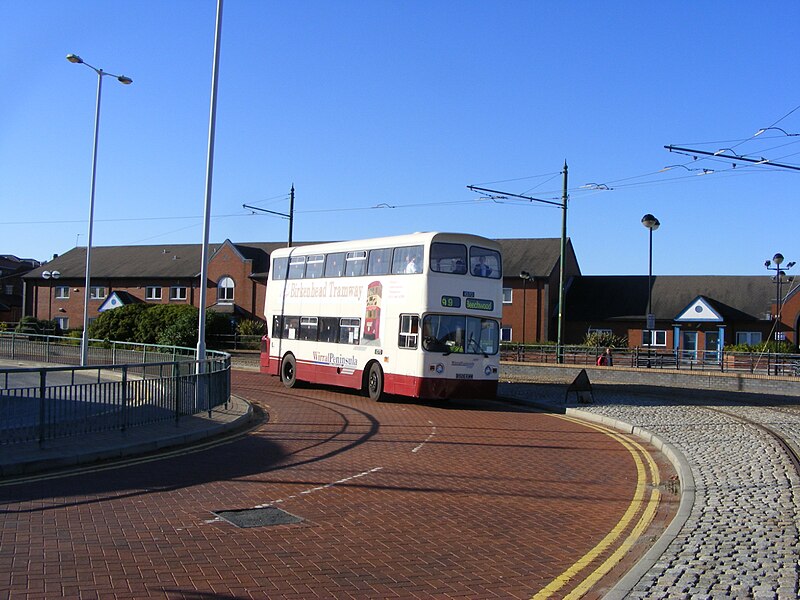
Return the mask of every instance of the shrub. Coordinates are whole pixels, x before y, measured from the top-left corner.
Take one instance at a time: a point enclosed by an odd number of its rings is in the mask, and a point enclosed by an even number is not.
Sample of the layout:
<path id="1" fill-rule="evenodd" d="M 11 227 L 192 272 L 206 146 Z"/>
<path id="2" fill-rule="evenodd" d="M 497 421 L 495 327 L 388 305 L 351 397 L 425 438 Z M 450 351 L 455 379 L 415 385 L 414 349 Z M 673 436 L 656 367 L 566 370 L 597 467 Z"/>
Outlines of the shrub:
<path id="1" fill-rule="evenodd" d="M 237 333 L 242 336 L 260 336 L 264 334 L 265 329 L 265 325 L 264 321 L 248 319 L 239 322 L 237 326 Z"/>
<path id="2" fill-rule="evenodd" d="M 91 338 L 130 342 L 137 341 L 137 330 L 139 321 L 144 313 L 149 309 L 149 305 L 136 303 L 124 306 L 103 312 L 89 326 L 89 334 Z"/>
<path id="3" fill-rule="evenodd" d="M 628 346 L 627 338 L 622 336 L 617 336 L 609 332 L 604 332 L 594 331 L 586 334 L 583 343 L 584 346 L 595 347 L 600 347 L 623 348 Z"/>
<path id="4" fill-rule="evenodd" d="M 20 320 L 15 329 L 15 332 L 19 333 L 40 334 L 54 333 L 57 334 L 61 332 L 54 321 L 43 320 L 37 319 L 32 316 L 25 316 Z"/>
<path id="5" fill-rule="evenodd" d="M 171 345 L 189 347 L 195 347 L 197 343 L 197 336 L 199 312 L 196 307 L 189 305 L 150 304 L 138 303 L 124 306 L 102 313 L 90 326 L 90 338 L 147 344 Z M 206 330 L 208 334 L 226 330 L 229 326 L 228 318 L 213 311 L 206 311 Z"/>
<path id="6" fill-rule="evenodd" d="M 771 340 L 766 342 L 762 342 L 758 344 L 736 344 L 726 345 L 724 349 L 727 352 L 743 352 L 764 353 L 768 352 L 775 353 L 794 353 L 798 347 L 787 341 L 777 341 Z"/>

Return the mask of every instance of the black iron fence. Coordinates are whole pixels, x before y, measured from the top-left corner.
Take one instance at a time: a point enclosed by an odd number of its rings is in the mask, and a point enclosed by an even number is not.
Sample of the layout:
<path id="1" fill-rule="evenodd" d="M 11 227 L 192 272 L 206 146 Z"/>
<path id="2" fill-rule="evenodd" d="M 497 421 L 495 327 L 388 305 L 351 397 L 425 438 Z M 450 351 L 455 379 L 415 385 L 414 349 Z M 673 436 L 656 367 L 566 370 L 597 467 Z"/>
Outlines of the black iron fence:
<path id="1" fill-rule="evenodd" d="M 20 367 L 18 361 L 68 364 L 80 360 L 80 347 L 73 338 L 0 333 L 0 444 L 46 440 L 112 430 L 124 430 L 130 427 L 180 419 L 206 412 L 210 414 L 214 407 L 227 404 L 230 397 L 230 356 L 220 352 L 208 352 L 204 360 L 196 360 L 192 349 L 94 342 L 89 353 L 90 366 L 42 366 Z"/>
<path id="2" fill-rule="evenodd" d="M 769 376 L 800 376 L 800 354 L 789 354 L 770 352 L 689 351 L 681 350 L 651 350 L 639 348 L 612 348 L 613 366 L 649 369 L 668 369 L 748 373 Z M 539 346 L 515 344 L 502 344 L 501 349 L 501 359 L 505 361 L 553 364 L 560 363 L 570 365 L 596 365 L 599 357 L 605 351 L 605 347 L 562 346 L 560 361 L 556 345 L 543 345 Z"/>

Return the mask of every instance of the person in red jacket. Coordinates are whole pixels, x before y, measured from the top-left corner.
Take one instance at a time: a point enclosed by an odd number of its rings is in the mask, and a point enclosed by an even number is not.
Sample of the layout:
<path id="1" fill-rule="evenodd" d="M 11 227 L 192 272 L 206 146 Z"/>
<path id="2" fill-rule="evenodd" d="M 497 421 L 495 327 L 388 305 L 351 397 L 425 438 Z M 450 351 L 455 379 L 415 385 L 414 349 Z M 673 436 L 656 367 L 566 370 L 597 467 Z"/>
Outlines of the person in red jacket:
<path id="1" fill-rule="evenodd" d="M 600 366 L 613 366 L 613 359 L 611 351 L 611 348 L 606 348 L 603 354 L 598 357 L 596 365 Z"/>

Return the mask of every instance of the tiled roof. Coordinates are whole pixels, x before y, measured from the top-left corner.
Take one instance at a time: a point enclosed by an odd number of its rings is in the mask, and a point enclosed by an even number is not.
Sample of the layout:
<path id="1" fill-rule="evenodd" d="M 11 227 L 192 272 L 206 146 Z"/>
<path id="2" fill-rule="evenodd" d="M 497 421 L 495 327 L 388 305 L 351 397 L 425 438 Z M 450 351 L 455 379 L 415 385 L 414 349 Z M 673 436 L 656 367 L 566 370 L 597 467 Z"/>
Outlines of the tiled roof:
<path id="1" fill-rule="evenodd" d="M 193 278 L 199 276 L 202 244 L 165 244 L 163 245 L 92 247 L 92 278 Z M 501 239 L 505 272 L 516 276 L 522 269 L 536 276 L 549 276 L 557 264 L 560 254 L 560 239 Z M 63 278 L 83 278 L 85 273 L 86 247 L 79 247 L 71 250 L 26 274 L 25 279 L 40 278 L 43 270 L 58 270 Z M 257 276 L 266 274 L 269 269 L 269 254 L 276 249 L 285 247 L 286 242 L 249 242 L 233 244 L 243 257 L 253 261 L 253 275 Z M 224 244 L 212 244 L 210 250 L 211 257 Z M 320 242 L 298 242 L 294 244 L 300 246 Z"/>
<path id="2" fill-rule="evenodd" d="M 695 299 L 700 296 L 710 300 L 714 308 L 727 320 L 762 319 L 775 301 L 776 285 L 768 275 L 762 276 L 653 276 L 652 301 L 652 311 L 659 320 L 673 319 Z M 644 319 L 648 300 L 648 276 L 578 276 L 571 282 L 565 302 L 565 314 L 568 319 L 574 321 L 590 321 Z"/>

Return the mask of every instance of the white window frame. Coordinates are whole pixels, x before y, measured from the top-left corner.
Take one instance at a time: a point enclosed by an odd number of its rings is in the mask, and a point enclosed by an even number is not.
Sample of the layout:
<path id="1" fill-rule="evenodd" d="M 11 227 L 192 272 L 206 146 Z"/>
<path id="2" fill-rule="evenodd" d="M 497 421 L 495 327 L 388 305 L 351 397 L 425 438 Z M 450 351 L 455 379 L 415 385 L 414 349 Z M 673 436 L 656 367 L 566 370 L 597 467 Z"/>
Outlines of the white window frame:
<path id="1" fill-rule="evenodd" d="M 762 332 L 748 331 L 743 331 L 739 332 L 736 332 L 736 344 L 759 345 L 763 340 L 763 336 Z"/>
<path id="2" fill-rule="evenodd" d="M 398 347 L 402 349 L 416 349 L 418 346 L 419 324 L 419 316 L 414 314 L 400 314 L 400 322 L 398 342 Z"/>
<path id="3" fill-rule="evenodd" d="M 57 286 L 53 289 L 55 290 L 55 294 L 54 299 L 69 299 L 70 295 L 70 290 L 69 286 Z"/>
<path id="4" fill-rule="evenodd" d="M 502 287 L 502 294 L 503 298 L 502 303 L 505 304 L 513 304 L 513 289 L 509 287 Z"/>
<path id="5" fill-rule="evenodd" d="M 105 286 L 90 286 L 90 300 L 101 300 L 105 299 L 107 295 Z"/>
<path id="6" fill-rule="evenodd" d="M 509 326 L 500 326 L 500 342 L 511 342 L 513 339 L 513 328 Z M 504 333 L 507 332 L 507 335 Z"/>
<path id="7" fill-rule="evenodd" d="M 235 281 L 229 276 L 222 276 L 218 282 L 217 287 L 217 302 L 221 304 L 231 304 L 234 302 L 235 292 Z"/>
<path id="8" fill-rule="evenodd" d="M 63 332 L 69 329 L 69 317 L 64 317 L 57 316 L 52 319 Z"/>
<path id="9" fill-rule="evenodd" d="M 163 296 L 163 288 L 160 286 L 146 286 L 145 299 L 149 301 L 158 301 L 162 300 Z"/>
<path id="10" fill-rule="evenodd" d="M 667 343 L 667 330 L 648 330 L 646 329 L 642 331 L 642 346 L 651 347 L 666 347 Z M 655 343 L 652 344 L 645 341 L 646 334 L 649 338 L 651 332 L 655 339 Z M 660 339 L 663 338 L 663 341 Z"/>
<path id="11" fill-rule="evenodd" d="M 184 301 L 188 299 L 188 286 L 170 286 L 170 301 Z"/>

